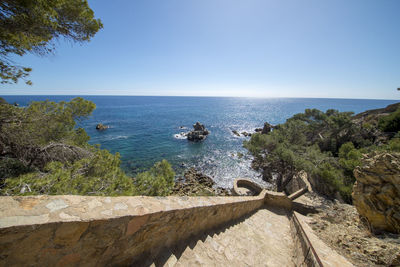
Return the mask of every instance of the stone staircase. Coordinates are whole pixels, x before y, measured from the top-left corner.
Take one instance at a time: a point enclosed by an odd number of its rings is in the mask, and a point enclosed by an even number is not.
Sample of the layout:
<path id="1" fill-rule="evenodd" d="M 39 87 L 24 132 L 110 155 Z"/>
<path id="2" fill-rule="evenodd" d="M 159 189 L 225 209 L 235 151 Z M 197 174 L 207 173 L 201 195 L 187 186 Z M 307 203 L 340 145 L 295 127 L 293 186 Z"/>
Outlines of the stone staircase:
<path id="1" fill-rule="evenodd" d="M 312 229 L 308 224 L 310 218 L 297 213 L 302 203 L 292 201 L 286 194 L 263 190 L 258 196 L 213 197 L 146 197 L 142 196 L 130 197 L 52 196 L 0 197 L 0 267 L 13 266 L 180 266 L 323 266 L 352 266 L 344 257 L 336 253 L 314 234 Z"/>
<path id="2" fill-rule="evenodd" d="M 290 229 L 290 224 L 287 216 L 286 211 L 278 209 L 268 209 L 264 208 L 258 210 L 254 213 L 225 227 L 192 239 L 177 247 L 168 250 L 164 252 L 157 258 L 148 263 L 144 263 L 135 265 L 152 266 L 295 266 L 294 261 L 295 254 Z"/>

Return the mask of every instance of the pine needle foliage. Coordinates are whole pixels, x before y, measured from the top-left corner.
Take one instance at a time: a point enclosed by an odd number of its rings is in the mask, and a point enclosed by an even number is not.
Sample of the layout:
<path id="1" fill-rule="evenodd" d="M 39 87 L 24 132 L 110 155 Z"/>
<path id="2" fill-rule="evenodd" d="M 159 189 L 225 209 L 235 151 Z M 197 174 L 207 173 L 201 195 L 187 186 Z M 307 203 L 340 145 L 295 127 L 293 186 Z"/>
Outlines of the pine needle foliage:
<path id="1" fill-rule="evenodd" d="M 95 18 L 93 10 L 90 8 L 86 0 L 2 0 L 0 3 L 0 83 L 16 83 L 22 79 L 28 84 L 33 84 L 27 78 L 32 69 L 28 67 L 24 67 L 19 65 L 14 62 L 15 56 L 22 56 L 28 53 L 43 56 L 47 54 L 54 53 L 56 41 L 61 39 L 61 38 L 72 42 L 83 43 L 91 40 L 94 36 L 103 26 L 100 20 Z"/>

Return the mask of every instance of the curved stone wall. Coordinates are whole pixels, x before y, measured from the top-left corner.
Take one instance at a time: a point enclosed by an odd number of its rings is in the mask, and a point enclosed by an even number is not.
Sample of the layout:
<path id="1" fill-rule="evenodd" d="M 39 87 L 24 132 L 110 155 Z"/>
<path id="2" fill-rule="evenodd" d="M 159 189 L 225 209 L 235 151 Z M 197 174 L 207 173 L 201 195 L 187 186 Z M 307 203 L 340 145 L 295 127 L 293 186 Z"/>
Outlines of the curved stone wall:
<path id="1" fill-rule="evenodd" d="M 154 257 L 165 247 L 169 247 L 180 241 L 239 218 L 260 208 L 265 202 L 266 190 L 258 196 L 252 197 L 99 197 L 75 196 L 0 197 L 0 266 L 28 265 L 37 266 L 55 266 L 86 265 L 90 266 L 121 265 L 128 265 L 144 257 Z M 278 196 L 270 199 L 277 202 Z"/>

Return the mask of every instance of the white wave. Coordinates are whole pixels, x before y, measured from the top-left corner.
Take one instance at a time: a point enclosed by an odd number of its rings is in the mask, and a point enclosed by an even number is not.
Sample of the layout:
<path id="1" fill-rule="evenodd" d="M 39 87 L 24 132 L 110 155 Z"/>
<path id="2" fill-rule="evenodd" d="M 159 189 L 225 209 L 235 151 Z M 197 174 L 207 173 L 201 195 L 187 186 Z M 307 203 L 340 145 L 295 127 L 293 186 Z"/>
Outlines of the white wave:
<path id="1" fill-rule="evenodd" d="M 112 140 L 121 139 L 125 139 L 129 138 L 129 136 L 121 135 L 117 136 L 111 136 L 106 139 L 108 140 Z"/>
<path id="2" fill-rule="evenodd" d="M 174 134 L 174 138 L 179 139 L 187 139 L 187 133 L 183 132 L 182 132 L 178 134 Z"/>

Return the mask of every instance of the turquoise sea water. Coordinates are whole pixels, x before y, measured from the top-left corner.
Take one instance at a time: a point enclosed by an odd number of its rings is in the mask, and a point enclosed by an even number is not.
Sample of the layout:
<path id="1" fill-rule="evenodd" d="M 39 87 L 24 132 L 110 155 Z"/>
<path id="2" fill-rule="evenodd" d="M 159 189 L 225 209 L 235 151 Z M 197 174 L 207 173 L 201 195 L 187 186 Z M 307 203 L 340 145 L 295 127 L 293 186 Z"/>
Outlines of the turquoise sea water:
<path id="1" fill-rule="evenodd" d="M 92 116 L 81 123 L 91 137 L 90 143 L 98 145 L 113 152 L 120 152 L 122 159 L 122 166 L 127 173 L 133 174 L 148 168 L 158 161 L 165 159 L 172 163 L 177 173 L 183 172 L 185 168 L 193 166 L 214 178 L 219 186 L 231 187 L 234 178 L 241 177 L 247 177 L 260 182 L 259 174 L 250 169 L 251 158 L 248 154 L 242 158 L 237 157 L 238 152 L 246 154 L 246 150 L 242 147 L 242 143 L 246 138 L 233 136 L 232 130 L 253 132 L 255 128 L 261 127 L 266 120 L 272 124 L 281 123 L 296 113 L 302 112 L 307 108 L 317 108 L 325 111 L 332 108 L 342 111 L 353 111 L 357 113 L 370 109 L 381 108 L 399 101 L 391 100 L 317 99 L 289 98 L 260 99 L 250 98 L 173 97 L 132 96 L 83 96 L 95 103 L 97 107 Z M 192 143 L 184 139 L 179 139 L 174 136 L 183 131 L 189 131 L 196 121 L 202 122 L 211 133 L 205 141 L 197 143 Z M 75 96 L 2 96 L 10 103 L 16 102 L 23 106 L 31 101 L 35 101 L 48 99 L 54 101 L 69 100 Z M 109 125 L 110 129 L 100 132 L 94 129 L 97 123 Z M 186 129 L 179 129 L 182 125 Z"/>

